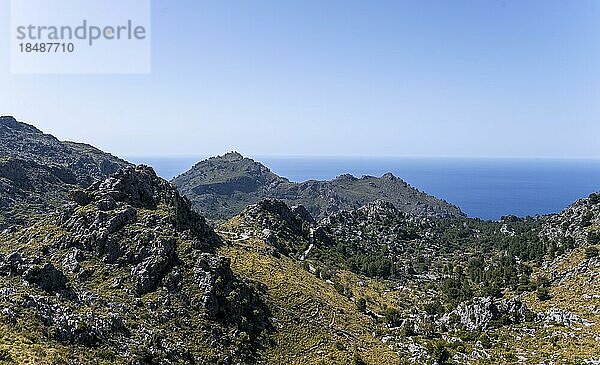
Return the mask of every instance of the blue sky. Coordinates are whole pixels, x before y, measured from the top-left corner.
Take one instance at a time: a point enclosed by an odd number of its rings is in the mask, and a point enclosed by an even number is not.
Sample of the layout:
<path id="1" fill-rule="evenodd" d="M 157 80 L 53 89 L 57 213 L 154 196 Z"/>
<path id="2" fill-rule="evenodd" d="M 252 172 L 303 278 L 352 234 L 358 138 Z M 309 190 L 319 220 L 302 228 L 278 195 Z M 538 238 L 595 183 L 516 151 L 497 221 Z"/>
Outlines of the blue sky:
<path id="1" fill-rule="evenodd" d="M 152 31 L 152 73 L 148 75 L 11 75 L 9 48 L 9 0 L 0 0 L 0 114 L 11 114 L 63 139 L 84 141 L 121 156 L 142 155 L 212 155 L 235 149 L 250 155 L 322 155 L 600 158 L 600 1 L 564 1 L 239 1 L 153 0 Z"/>

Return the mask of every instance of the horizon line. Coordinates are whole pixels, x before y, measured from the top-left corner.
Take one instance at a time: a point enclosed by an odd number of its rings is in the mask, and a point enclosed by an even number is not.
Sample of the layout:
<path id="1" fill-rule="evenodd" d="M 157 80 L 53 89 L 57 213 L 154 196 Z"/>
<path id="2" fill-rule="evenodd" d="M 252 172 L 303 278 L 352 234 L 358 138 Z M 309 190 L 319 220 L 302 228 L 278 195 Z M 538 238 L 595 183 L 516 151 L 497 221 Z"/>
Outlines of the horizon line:
<path id="1" fill-rule="evenodd" d="M 468 160 L 468 159 L 491 160 L 550 160 L 573 161 L 600 161 L 600 156 L 594 157 L 577 156 L 575 157 L 541 156 L 486 156 L 446 155 L 374 155 L 352 154 L 246 154 L 238 152 L 244 157 L 253 159 L 258 158 L 287 158 L 291 159 L 300 158 L 309 158 L 320 159 L 339 158 L 346 159 L 350 158 L 363 159 L 459 159 Z M 115 154 L 116 156 L 127 159 L 128 158 L 156 158 L 175 159 L 184 158 L 204 160 L 213 157 L 223 156 L 224 154 L 236 151 L 229 151 L 224 153 L 214 154 L 165 154 L 161 155 L 153 154 Z"/>

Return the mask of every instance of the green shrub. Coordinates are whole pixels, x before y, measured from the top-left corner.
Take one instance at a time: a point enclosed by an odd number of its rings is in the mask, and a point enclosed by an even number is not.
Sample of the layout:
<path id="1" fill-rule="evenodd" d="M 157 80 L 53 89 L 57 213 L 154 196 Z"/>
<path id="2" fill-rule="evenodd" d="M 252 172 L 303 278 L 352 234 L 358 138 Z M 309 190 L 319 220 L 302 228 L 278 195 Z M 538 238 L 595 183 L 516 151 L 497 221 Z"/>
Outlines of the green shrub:
<path id="1" fill-rule="evenodd" d="M 487 334 L 483 333 L 482 333 L 479 338 L 479 340 L 484 348 L 486 349 L 490 349 L 491 348 L 493 344 L 490 338 Z"/>
<path id="2" fill-rule="evenodd" d="M 392 327 L 396 327 L 400 325 L 402 322 L 402 313 L 400 310 L 393 308 L 386 308 L 384 312 L 384 317 L 387 324 Z"/>
<path id="3" fill-rule="evenodd" d="M 367 365 L 366 363 L 360 356 L 357 352 L 355 352 L 353 358 L 353 365 Z"/>
<path id="4" fill-rule="evenodd" d="M 581 226 L 584 227 L 588 227 L 593 223 L 591 222 L 594 217 L 593 213 L 592 212 L 588 210 L 583 215 L 581 221 Z"/>
<path id="5" fill-rule="evenodd" d="M 450 353 L 447 348 L 447 343 L 442 340 L 437 340 L 433 345 L 431 356 L 433 357 L 435 364 L 442 365 L 448 364 L 451 357 Z"/>
<path id="6" fill-rule="evenodd" d="M 600 252 L 598 248 L 595 246 L 587 246 L 585 250 L 585 257 L 588 259 L 593 258 L 599 256 Z"/>
<path id="7" fill-rule="evenodd" d="M 592 229 L 588 232 L 587 239 L 589 244 L 593 245 L 600 244 L 600 230 L 598 229 Z"/>
<path id="8" fill-rule="evenodd" d="M 0 350 L 0 361 L 4 361 L 9 362 L 13 361 L 12 357 L 9 352 L 5 349 L 1 349 L 3 350 Z"/>
<path id="9" fill-rule="evenodd" d="M 357 301 L 356 306 L 357 304 L 357 308 L 360 312 L 365 313 L 367 308 L 366 298 L 361 298 Z"/>
<path id="10" fill-rule="evenodd" d="M 548 288 L 543 287 L 539 287 L 536 292 L 537 298 L 542 301 L 545 301 L 551 299 Z"/>

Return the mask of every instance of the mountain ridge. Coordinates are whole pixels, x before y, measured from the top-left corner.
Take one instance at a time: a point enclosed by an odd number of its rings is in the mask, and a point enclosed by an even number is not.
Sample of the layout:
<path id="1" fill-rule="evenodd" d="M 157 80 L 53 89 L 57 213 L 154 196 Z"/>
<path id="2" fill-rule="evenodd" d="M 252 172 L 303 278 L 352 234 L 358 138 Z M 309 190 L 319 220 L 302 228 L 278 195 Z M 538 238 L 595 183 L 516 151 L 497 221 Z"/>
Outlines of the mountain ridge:
<path id="1" fill-rule="evenodd" d="M 63 142 L 31 125 L 17 121 L 14 117 L 0 117 L 0 212 L 8 212 L 0 216 L 0 228 L 26 224 L 33 221 L 35 217 L 51 211 L 66 201 L 69 191 L 75 187 L 85 188 L 95 181 L 105 178 L 120 168 L 132 164 L 87 144 L 72 142 Z"/>
<path id="2" fill-rule="evenodd" d="M 213 157 L 199 162 L 186 172 L 173 179 L 172 183 L 178 187 L 182 193 L 190 198 L 195 208 L 204 214 L 210 219 L 219 220 L 227 219 L 241 212 L 245 206 L 259 202 L 263 198 L 279 199 L 293 205 L 298 204 L 303 205 L 317 220 L 330 214 L 345 209 L 354 209 L 374 200 L 386 200 L 396 205 L 399 210 L 420 216 L 449 217 L 465 217 L 464 213 L 457 207 L 414 188 L 400 178 L 388 172 L 380 177 L 367 176 L 355 177 L 350 174 L 341 174 L 334 179 L 325 181 L 313 180 L 297 183 L 277 175 L 261 163 L 243 156 L 237 152 L 231 152 L 224 155 Z"/>

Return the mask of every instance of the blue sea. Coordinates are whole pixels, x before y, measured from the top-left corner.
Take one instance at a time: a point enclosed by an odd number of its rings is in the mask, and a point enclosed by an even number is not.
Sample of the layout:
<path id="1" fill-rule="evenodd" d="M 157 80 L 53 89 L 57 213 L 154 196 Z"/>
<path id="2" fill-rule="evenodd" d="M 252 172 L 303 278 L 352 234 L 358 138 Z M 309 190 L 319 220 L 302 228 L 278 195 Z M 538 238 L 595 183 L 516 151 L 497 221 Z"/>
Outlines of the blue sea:
<path id="1" fill-rule="evenodd" d="M 513 214 L 519 216 L 540 215 L 559 212 L 578 199 L 600 190 L 600 160 L 500 159 L 424 158 L 377 158 L 335 157 L 257 157 L 256 159 L 264 164 L 277 174 L 297 182 L 313 179 L 321 180 L 332 179 L 341 174 L 349 173 L 358 177 L 365 175 L 380 176 L 387 172 L 391 172 L 420 190 L 459 206 L 470 217 L 478 217 L 483 219 L 498 220 L 502 215 Z M 204 157 L 136 157 L 128 159 L 135 163 L 144 163 L 154 167 L 158 174 L 168 180 L 187 170 Z"/>

